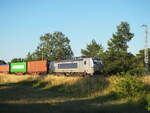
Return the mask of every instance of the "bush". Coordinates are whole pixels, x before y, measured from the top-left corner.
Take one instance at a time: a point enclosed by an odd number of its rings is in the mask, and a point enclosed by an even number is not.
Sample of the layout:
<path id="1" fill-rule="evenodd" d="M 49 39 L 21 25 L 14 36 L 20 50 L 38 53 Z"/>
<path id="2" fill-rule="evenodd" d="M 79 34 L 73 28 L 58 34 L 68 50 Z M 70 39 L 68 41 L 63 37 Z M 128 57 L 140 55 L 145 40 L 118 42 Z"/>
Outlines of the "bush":
<path id="1" fill-rule="evenodd" d="M 140 67 L 138 68 L 134 68 L 128 71 L 129 74 L 132 75 L 136 75 L 134 74 L 139 75 L 143 75 L 144 73 L 144 68 Z"/>
<path id="2" fill-rule="evenodd" d="M 136 76 L 133 76 L 127 75 L 123 77 L 122 76 L 121 80 L 118 80 L 115 85 L 115 89 L 116 88 L 119 95 L 119 96 L 124 97 L 143 97 L 145 94 L 145 87 L 143 82 Z"/>
<path id="3" fill-rule="evenodd" d="M 147 111 L 150 111 L 150 99 L 149 95 L 146 99 L 146 105 L 147 103 L 146 107 Z"/>

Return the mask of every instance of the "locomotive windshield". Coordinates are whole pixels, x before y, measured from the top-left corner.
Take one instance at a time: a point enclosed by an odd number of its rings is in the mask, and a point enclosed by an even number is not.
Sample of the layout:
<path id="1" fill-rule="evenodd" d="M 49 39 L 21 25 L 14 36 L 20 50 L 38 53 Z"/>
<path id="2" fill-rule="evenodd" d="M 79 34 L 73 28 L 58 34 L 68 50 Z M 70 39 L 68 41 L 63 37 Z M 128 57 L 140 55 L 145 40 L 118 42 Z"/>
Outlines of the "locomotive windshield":
<path id="1" fill-rule="evenodd" d="M 102 62 L 100 58 L 93 58 L 93 63 L 96 64 L 102 64 Z"/>

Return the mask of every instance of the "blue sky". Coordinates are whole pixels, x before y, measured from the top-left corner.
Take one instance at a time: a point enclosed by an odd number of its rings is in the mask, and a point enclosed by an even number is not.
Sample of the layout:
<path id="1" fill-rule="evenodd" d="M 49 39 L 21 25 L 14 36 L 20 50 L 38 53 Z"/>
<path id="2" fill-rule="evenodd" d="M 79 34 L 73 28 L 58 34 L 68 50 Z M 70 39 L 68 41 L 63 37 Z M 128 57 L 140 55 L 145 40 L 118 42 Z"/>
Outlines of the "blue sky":
<path id="1" fill-rule="evenodd" d="M 10 61 L 13 58 L 20 57 L 24 58 L 28 52 L 33 52 L 36 48 L 40 41 L 39 40 L 40 36 L 46 33 L 52 33 L 56 31 L 61 31 L 70 39 L 71 43 L 70 43 L 75 56 L 80 56 L 80 50 L 86 48 L 86 44 L 90 43 L 92 39 L 96 39 L 97 43 L 102 44 L 106 51 L 107 48 L 107 41 L 111 38 L 112 34 L 116 32 L 116 26 L 120 24 L 121 21 L 126 21 L 130 24 L 131 30 L 135 35 L 133 39 L 129 43 L 129 47 L 128 51 L 132 52 L 134 54 L 138 53 L 138 51 L 144 47 L 144 28 L 139 27 L 143 24 L 147 24 L 150 27 L 150 0 L 0 0 L 0 58 L 6 61 Z"/>

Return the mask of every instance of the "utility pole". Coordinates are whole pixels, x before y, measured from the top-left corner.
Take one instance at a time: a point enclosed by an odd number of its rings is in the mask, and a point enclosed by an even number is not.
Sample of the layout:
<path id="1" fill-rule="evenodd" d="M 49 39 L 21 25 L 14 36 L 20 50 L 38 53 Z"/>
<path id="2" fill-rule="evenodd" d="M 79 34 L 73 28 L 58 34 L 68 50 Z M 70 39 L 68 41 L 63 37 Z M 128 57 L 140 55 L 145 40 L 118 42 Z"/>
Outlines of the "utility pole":
<path id="1" fill-rule="evenodd" d="M 145 54 L 144 63 L 145 61 L 144 70 L 144 74 L 147 75 L 149 74 L 149 69 L 148 71 L 149 66 L 148 59 L 148 26 L 147 25 L 143 25 L 141 26 L 145 28 Z"/>
<path id="2" fill-rule="evenodd" d="M 42 61 L 43 59 L 43 51 L 42 53 Z"/>

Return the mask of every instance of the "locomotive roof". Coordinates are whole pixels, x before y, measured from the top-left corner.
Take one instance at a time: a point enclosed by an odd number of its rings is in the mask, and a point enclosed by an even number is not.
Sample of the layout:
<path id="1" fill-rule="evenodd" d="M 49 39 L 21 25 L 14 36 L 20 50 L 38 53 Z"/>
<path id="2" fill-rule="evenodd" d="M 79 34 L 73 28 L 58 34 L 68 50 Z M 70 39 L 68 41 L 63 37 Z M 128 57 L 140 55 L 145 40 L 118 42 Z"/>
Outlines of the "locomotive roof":
<path id="1" fill-rule="evenodd" d="M 99 60 L 101 59 L 97 57 L 93 57 L 83 56 L 81 57 L 74 57 L 70 59 L 62 60 L 58 60 L 54 62 L 68 62 L 77 61 L 81 61 L 86 58 L 91 58 L 97 60 L 95 59 Z"/>
<path id="2" fill-rule="evenodd" d="M 69 59 L 63 60 L 58 60 L 54 62 L 64 62 L 77 61 L 81 61 L 85 58 L 93 58 L 91 57 L 83 56 L 81 57 L 74 57 Z"/>
<path id="3" fill-rule="evenodd" d="M 57 62 L 65 62 L 78 61 L 82 61 L 84 59 L 82 58 L 80 59 L 72 59 L 60 60 L 54 61 Z"/>

